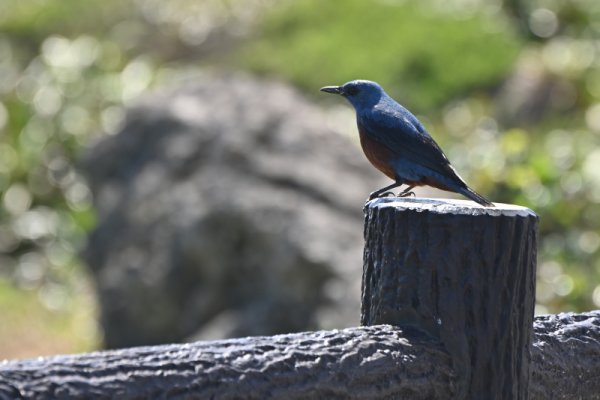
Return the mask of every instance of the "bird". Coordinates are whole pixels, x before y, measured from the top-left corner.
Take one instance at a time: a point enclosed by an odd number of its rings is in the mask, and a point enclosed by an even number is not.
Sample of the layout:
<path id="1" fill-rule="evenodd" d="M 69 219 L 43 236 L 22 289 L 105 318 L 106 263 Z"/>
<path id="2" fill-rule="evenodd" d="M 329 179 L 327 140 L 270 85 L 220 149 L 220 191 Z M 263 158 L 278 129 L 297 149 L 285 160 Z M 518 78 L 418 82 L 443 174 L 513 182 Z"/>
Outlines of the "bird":
<path id="1" fill-rule="evenodd" d="M 324 86 L 319 91 L 343 96 L 355 109 L 361 147 L 371 164 L 395 182 L 371 193 L 368 200 L 395 194 L 390 189 L 407 185 L 406 189 L 399 193 L 398 197 L 414 196 L 413 187 L 426 185 L 447 191 L 459 193 L 485 207 L 493 207 L 494 204 L 470 188 L 458 174 L 442 150 L 415 115 L 389 96 L 378 83 L 367 80 L 352 80 L 340 86 Z"/>

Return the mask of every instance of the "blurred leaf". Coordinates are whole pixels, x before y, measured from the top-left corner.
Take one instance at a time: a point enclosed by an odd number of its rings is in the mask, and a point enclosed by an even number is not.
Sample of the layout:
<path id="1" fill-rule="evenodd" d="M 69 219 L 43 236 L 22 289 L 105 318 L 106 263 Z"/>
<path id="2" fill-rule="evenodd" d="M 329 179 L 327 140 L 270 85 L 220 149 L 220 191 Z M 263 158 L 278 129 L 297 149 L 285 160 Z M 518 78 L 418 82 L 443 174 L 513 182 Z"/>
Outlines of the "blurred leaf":
<path id="1" fill-rule="evenodd" d="M 308 91 L 313 92 L 327 84 L 340 84 L 353 79 L 368 79 L 378 81 L 392 95 L 401 99 L 416 110 L 429 109 L 471 89 L 494 85 L 506 74 L 517 54 L 520 44 L 516 37 L 492 18 L 477 14 L 467 17 L 436 10 L 426 2 L 416 3 L 402 2 L 398 3 L 356 0 L 340 2 L 322 2 L 315 0 L 300 0 L 281 8 L 275 8 L 266 19 L 256 43 L 250 43 L 242 55 L 243 62 L 256 71 L 280 74 Z"/>
<path id="2" fill-rule="evenodd" d="M 0 4 L 0 30 L 13 35 L 31 38 L 36 36 L 39 40 L 50 32 L 67 34 L 75 32 L 85 31 L 89 32 L 100 31 L 120 17 L 125 17 L 132 8 L 131 3 L 127 1 L 118 2 L 98 0 L 88 0 L 84 1 L 72 0 L 49 1 L 45 0 L 30 0 L 26 1 L 16 0 L 3 0 Z"/>

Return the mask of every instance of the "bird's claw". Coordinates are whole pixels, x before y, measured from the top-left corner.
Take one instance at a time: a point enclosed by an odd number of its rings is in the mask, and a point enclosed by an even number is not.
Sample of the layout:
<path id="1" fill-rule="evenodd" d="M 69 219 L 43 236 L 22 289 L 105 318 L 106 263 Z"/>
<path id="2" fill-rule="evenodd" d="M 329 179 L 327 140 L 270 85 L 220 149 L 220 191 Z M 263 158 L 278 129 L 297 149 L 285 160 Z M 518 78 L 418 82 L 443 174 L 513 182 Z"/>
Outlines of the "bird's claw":
<path id="1" fill-rule="evenodd" d="M 411 197 L 416 197 L 416 195 L 413 191 L 409 191 L 407 192 L 403 192 L 398 194 L 398 197 L 408 197 L 413 196 Z"/>
<path id="2" fill-rule="evenodd" d="M 393 196 L 397 196 L 391 191 L 386 191 L 388 192 L 380 193 L 374 192 L 369 195 L 369 200 L 372 200 L 376 198 L 386 197 Z"/>

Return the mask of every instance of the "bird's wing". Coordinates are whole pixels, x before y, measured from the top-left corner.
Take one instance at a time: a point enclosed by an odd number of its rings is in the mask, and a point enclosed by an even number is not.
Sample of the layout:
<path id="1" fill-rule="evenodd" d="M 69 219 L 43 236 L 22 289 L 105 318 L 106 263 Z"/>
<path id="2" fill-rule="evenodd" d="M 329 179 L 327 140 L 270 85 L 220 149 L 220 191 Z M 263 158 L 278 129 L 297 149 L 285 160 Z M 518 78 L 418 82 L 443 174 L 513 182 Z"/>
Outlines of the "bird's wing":
<path id="1" fill-rule="evenodd" d="M 460 178 L 439 146 L 425 130 L 422 126 L 418 127 L 412 124 L 409 120 L 404 118 L 400 121 L 383 120 L 379 121 L 371 118 L 362 118 L 358 120 L 359 128 L 363 130 L 373 139 L 385 146 L 400 159 L 408 160 L 438 173 L 444 176 L 455 179 L 462 183 L 462 179 Z"/>

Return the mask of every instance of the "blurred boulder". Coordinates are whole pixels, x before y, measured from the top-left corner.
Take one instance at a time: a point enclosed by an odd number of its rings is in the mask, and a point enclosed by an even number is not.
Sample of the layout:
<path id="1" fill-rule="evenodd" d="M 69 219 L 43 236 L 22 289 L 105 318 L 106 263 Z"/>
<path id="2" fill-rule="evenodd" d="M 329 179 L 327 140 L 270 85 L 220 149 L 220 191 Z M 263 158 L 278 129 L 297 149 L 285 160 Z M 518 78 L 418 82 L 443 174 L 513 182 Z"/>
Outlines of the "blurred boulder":
<path id="1" fill-rule="evenodd" d="M 99 221 L 88 242 L 84 256 L 96 280 L 105 345 L 110 348 L 155 343 L 281 333 L 320 328 L 328 329 L 358 324 L 362 254 L 362 208 L 368 193 L 386 182 L 367 162 L 356 145 L 327 127 L 328 116 L 288 86 L 237 74 L 200 77 L 182 87 L 150 96 L 128 111 L 122 130 L 92 146 L 82 164 L 92 190 Z"/>
<path id="2" fill-rule="evenodd" d="M 501 86 L 496 98 L 496 115 L 501 125 L 505 127 L 511 127 L 527 125 L 534 125 L 550 115 L 559 114 L 573 110 L 576 104 L 577 92 L 574 86 L 565 78 L 550 72 L 536 53 L 524 52 L 516 63 L 512 72 Z"/>

